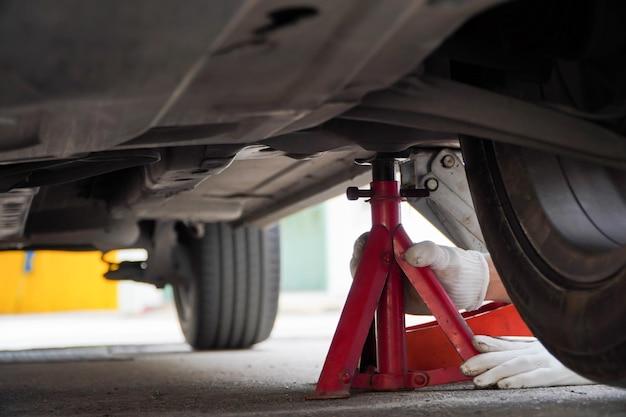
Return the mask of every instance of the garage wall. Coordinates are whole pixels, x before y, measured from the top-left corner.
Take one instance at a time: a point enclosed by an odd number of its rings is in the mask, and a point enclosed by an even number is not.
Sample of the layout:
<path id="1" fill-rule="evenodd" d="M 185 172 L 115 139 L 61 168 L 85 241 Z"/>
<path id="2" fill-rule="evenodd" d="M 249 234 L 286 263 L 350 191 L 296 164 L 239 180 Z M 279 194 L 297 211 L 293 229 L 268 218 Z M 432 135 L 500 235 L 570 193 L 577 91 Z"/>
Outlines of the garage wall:
<path id="1" fill-rule="evenodd" d="M 327 254 L 326 211 L 324 205 L 318 205 L 294 214 L 280 221 L 281 261 L 281 291 L 324 291 L 327 287 Z"/>
<path id="2" fill-rule="evenodd" d="M 33 252 L 12 251 L 0 253 L 0 313 L 20 313 L 99 309 L 117 309 L 117 283 L 103 279 L 102 275 L 107 269 L 106 264 L 100 260 L 100 252 L 69 252 L 41 251 Z"/>

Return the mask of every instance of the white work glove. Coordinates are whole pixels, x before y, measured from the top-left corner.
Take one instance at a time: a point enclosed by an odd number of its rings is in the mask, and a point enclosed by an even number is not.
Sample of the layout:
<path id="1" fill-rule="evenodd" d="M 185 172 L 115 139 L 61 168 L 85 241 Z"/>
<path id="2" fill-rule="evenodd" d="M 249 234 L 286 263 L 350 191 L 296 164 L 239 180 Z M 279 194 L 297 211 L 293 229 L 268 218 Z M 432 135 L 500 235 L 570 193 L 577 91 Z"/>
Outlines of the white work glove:
<path id="1" fill-rule="evenodd" d="M 479 335 L 473 338 L 473 344 L 481 353 L 469 359 L 461 365 L 461 372 L 467 376 L 474 376 L 473 382 L 478 387 L 486 387 L 494 385 L 504 389 L 591 384 L 595 383 L 580 376 L 567 368 L 548 352 L 538 340 L 532 337 L 492 337 Z"/>
<path id="2" fill-rule="evenodd" d="M 429 241 L 413 244 L 405 253 L 404 258 L 410 264 L 417 267 L 430 267 L 458 309 L 464 309 L 470 311 L 479 308 L 484 302 L 489 282 L 489 267 L 485 255 L 477 251 L 460 249 L 455 247 L 441 246 Z"/>
<path id="3" fill-rule="evenodd" d="M 437 245 L 429 240 L 412 245 L 405 253 L 404 258 L 410 264 L 417 267 L 430 267 L 458 309 L 474 310 L 480 307 L 484 301 L 489 281 L 489 268 L 484 254 L 475 251 Z M 412 314 L 429 314 L 428 310 L 412 285 L 405 278 L 405 312 Z M 369 234 L 365 233 L 356 240 L 350 266 L 353 278 Z"/>

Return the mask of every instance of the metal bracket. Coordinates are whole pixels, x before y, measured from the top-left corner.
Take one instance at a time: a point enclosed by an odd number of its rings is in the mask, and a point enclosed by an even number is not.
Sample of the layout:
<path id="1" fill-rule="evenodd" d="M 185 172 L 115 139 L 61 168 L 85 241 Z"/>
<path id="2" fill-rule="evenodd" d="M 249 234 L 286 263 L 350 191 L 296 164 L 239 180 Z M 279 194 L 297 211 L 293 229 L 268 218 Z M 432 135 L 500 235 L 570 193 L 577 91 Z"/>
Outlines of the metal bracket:
<path id="1" fill-rule="evenodd" d="M 461 153 L 458 149 L 435 149 L 421 150 L 410 155 L 409 160 L 402 163 L 400 167 L 402 187 L 412 188 L 425 187 L 430 193 L 428 198 L 407 198 L 408 203 L 443 233 L 456 245 L 465 249 L 471 249 L 486 252 L 486 247 L 475 212 L 466 176 Z"/>
<path id="2" fill-rule="evenodd" d="M 126 261 L 119 263 L 109 263 L 109 269 L 105 274 L 105 278 L 112 280 L 129 280 L 152 284 L 161 289 L 167 284 L 183 281 L 192 277 L 191 265 L 185 250 L 178 242 L 178 237 L 175 221 L 164 221 L 156 223 L 152 238 L 152 246 L 149 252 L 149 259 L 145 261 Z"/>

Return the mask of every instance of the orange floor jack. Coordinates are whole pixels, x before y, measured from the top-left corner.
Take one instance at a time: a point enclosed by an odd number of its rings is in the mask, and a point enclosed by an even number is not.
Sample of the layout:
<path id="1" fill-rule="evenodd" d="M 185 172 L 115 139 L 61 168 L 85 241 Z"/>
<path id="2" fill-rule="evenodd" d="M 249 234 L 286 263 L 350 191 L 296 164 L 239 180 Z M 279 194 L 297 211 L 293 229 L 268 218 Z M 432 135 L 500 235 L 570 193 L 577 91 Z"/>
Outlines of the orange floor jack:
<path id="1" fill-rule="evenodd" d="M 400 202 L 407 197 L 427 197 L 429 193 L 424 189 L 400 189 L 395 177 L 395 158 L 378 157 L 372 163 L 372 182 L 369 190 L 360 190 L 355 187 L 347 188 L 348 199 L 368 198 L 371 205 L 372 227 L 314 393 L 309 399 L 329 399 L 349 397 L 351 390 L 391 391 L 412 389 L 469 380 L 459 370 L 459 364 L 478 353 L 471 343 L 473 332 L 490 335 L 531 335 L 513 306 L 491 303 L 476 311 L 460 314 L 430 269 L 413 267 L 403 259 L 403 253 L 413 244 L 400 223 Z M 409 280 L 435 318 L 435 322 L 406 328 L 403 301 L 403 275 Z"/>

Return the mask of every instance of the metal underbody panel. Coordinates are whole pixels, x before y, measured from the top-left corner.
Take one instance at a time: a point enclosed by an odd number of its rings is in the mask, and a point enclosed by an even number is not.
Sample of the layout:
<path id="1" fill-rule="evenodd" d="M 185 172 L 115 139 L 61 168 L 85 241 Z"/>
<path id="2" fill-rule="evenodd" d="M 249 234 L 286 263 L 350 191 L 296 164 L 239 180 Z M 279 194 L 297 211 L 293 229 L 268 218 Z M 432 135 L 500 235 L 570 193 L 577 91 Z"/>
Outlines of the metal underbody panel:
<path id="1" fill-rule="evenodd" d="M 121 222 L 145 219 L 271 223 L 286 214 L 340 192 L 342 186 L 366 171 L 352 162 L 380 150 L 402 150 L 415 143 L 451 139 L 449 135 L 362 125 L 368 133 L 355 134 L 349 122 L 330 123 L 323 133 L 308 132 L 358 104 L 365 94 L 391 86 L 406 74 L 416 70 L 426 57 L 466 20 L 502 0 L 442 1 L 369 0 L 297 2 L 287 0 L 191 1 L 143 0 L 132 2 L 116 0 L 96 5 L 77 0 L 41 0 L 33 2 L 4 1 L 0 20 L 0 162 L 13 184 L 46 183 L 33 206 L 24 236 L 0 242 L 0 247 L 69 244 L 97 246 L 99 238 L 111 247 L 110 236 L 96 233 Z M 63 222 L 63 212 L 84 213 L 82 221 Z M 125 152 L 136 152 L 130 162 L 114 159 Z M 248 152 L 252 145 L 264 147 L 258 152 Z M 123 238 L 126 245 L 134 231 Z M 114 158 L 104 152 L 116 151 Z M 46 162 L 62 160 L 62 165 Z"/>
<path id="2" fill-rule="evenodd" d="M 29 206 L 23 205 L 20 215 L 28 220 L 13 232 L 0 230 L 0 247 L 110 247 L 129 245 L 142 232 L 139 222 L 152 220 L 270 224 L 289 213 L 341 192 L 345 185 L 367 182 L 367 170 L 352 161 L 379 153 L 405 152 L 414 147 L 445 148 L 455 144 L 459 134 L 480 136 L 622 167 L 626 160 L 626 144 L 616 121 L 605 116 L 623 113 L 622 97 L 611 97 L 610 106 L 579 111 L 559 102 L 565 86 L 546 83 L 553 68 L 543 62 L 544 50 L 526 62 L 508 42 L 516 42 L 516 33 L 495 32 L 509 8 L 516 4 L 501 0 L 318 0 L 304 3 L 287 0 L 236 0 L 204 1 L 146 0 L 91 3 L 80 0 L 8 0 L 0 7 L 0 192 L 15 188 L 41 187 Z M 468 66 L 522 74 L 519 79 L 484 85 L 467 75 L 481 72 Z M 540 2 L 529 2 L 528 17 L 545 11 Z M 550 106 L 538 103 L 543 94 L 557 99 Z M 460 66 L 467 79 L 458 80 L 451 72 Z M 488 28 L 487 42 L 481 44 L 481 28 Z M 532 90 L 546 85 L 539 95 Z M 621 43 L 608 46 L 621 51 Z M 545 36 L 543 25 L 536 36 Z"/>
<path id="3" fill-rule="evenodd" d="M 160 137 L 151 143 L 151 129 L 167 127 L 189 128 L 191 138 L 180 144 L 250 144 L 281 134 L 320 124 L 354 106 L 365 93 L 387 87 L 417 67 L 430 52 L 469 17 L 499 0 L 451 1 L 364 0 L 338 1 L 319 0 L 307 5 L 286 0 L 246 1 L 152 1 L 110 1 L 97 6 L 78 0 L 41 0 L 33 2 L 4 1 L 0 18 L 0 54 L 3 64 L 0 71 L 0 162 L 67 157 L 80 153 L 132 147 L 175 146 L 178 141 Z M 202 126 L 200 139 L 191 133 Z"/>

